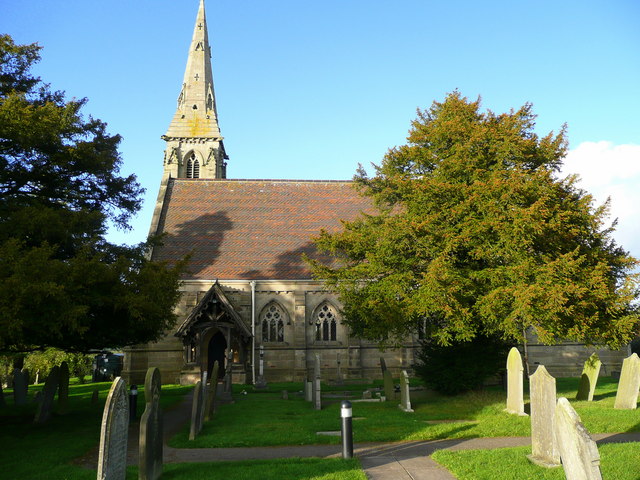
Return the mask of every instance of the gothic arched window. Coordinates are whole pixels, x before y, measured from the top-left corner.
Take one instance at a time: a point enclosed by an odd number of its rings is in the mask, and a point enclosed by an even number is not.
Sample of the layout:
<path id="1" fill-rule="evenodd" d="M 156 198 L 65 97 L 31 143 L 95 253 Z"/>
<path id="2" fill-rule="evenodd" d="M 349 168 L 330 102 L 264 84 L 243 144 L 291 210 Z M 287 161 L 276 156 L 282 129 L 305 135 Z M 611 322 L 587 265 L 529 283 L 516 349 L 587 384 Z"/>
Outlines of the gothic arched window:
<path id="1" fill-rule="evenodd" d="M 279 305 L 275 303 L 271 303 L 263 310 L 260 317 L 262 330 L 262 342 L 284 342 L 284 336 L 285 314 Z"/>
<path id="2" fill-rule="evenodd" d="M 199 178 L 199 161 L 196 156 L 195 153 L 191 153 L 187 161 L 186 178 Z"/>
<path id="3" fill-rule="evenodd" d="M 315 336 L 316 341 L 337 341 L 337 320 L 335 312 L 332 306 L 325 302 L 317 311 L 315 320 L 314 322 L 316 327 Z"/>

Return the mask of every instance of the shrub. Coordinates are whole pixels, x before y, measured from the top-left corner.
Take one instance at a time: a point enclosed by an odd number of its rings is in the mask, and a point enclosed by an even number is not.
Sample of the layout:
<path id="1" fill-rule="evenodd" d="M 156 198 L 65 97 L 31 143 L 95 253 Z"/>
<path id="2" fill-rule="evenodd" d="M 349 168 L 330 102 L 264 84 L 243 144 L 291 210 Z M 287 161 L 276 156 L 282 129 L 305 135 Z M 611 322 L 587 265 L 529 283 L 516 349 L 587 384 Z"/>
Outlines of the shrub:
<path id="1" fill-rule="evenodd" d="M 507 355 L 511 345 L 499 338 L 494 336 L 479 335 L 469 342 L 453 342 L 447 346 L 438 345 L 434 342 L 424 341 L 418 356 L 419 362 L 415 367 L 416 374 L 423 379 L 427 386 L 443 394 L 453 395 L 482 387 L 485 380 L 490 377 L 500 373 L 505 369 Z"/>

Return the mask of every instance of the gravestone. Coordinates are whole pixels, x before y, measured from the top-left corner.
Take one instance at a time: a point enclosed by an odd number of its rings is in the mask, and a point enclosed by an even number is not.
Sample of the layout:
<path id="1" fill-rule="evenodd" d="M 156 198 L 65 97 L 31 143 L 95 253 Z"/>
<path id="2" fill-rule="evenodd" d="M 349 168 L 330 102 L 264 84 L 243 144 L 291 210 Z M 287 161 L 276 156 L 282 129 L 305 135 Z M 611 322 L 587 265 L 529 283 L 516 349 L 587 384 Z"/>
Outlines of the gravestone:
<path id="1" fill-rule="evenodd" d="M 211 379 L 205 406 L 205 421 L 209 421 L 213 415 L 215 407 L 215 402 L 217 390 L 218 375 L 219 369 L 219 364 L 216 359 L 213 366 Z"/>
<path id="2" fill-rule="evenodd" d="M 64 415 L 68 413 L 69 395 L 69 368 L 67 362 L 63 361 L 60 365 L 59 377 L 58 394 L 58 398 L 57 413 L 60 415 Z"/>
<path id="3" fill-rule="evenodd" d="M 258 377 L 256 380 L 255 387 L 259 389 L 264 389 L 268 386 L 264 376 L 264 346 L 260 344 L 259 351 L 259 372 Z"/>
<path id="4" fill-rule="evenodd" d="M 126 383 L 121 377 L 117 377 L 112 384 L 105 405 L 102 419 L 100 441 L 97 477 L 98 480 L 125 480 L 126 476 L 127 443 L 128 439 L 129 415 L 129 403 Z"/>
<path id="5" fill-rule="evenodd" d="M 365 390 L 362 395 L 362 399 L 372 399 L 372 392 L 369 390 Z"/>
<path id="6" fill-rule="evenodd" d="M 27 396 L 28 386 L 26 377 L 24 372 L 19 369 L 14 369 L 13 374 L 13 391 L 14 401 L 15 405 L 25 405 L 27 402 Z"/>
<path id="7" fill-rule="evenodd" d="M 289 399 L 288 392 L 287 390 L 283 390 L 281 393 L 281 396 L 282 400 L 287 400 Z"/>
<path id="8" fill-rule="evenodd" d="M 555 429 L 558 446 L 563 468 L 567 480 L 602 480 L 600 469 L 600 458 L 596 443 L 582 423 L 578 415 L 566 398 L 562 397 L 557 400 L 555 411 Z"/>
<path id="9" fill-rule="evenodd" d="M 160 478 L 162 472 L 163 450 L 163 432 L 162 413 L 159 405 L 159 401 L 161 392 L 161 378 L 159 369 L 154 367 L 147 370 L 145 381 L 145 409 L 140 420 L 139 443 L 139 480 L 155 480 Z"/>
<path id="10" fill-rule="evenodd" d="M 601 366 L 601 362 L 597 354 L 594 353 L 585 361 L 576 398 L 576 400 L 581 400 L 592 401 Z"/>
<path id="11" fill-rule="evenodd" d="M 42 392 L 42 398 L 38 405 L 37 411 L 34 419 L 34 423 L 44 423 L 51 417 L 56 393 L 57 392 L 60 379 L 60 369 L 58 366 L 54 366 L 51 370 L 45 382 Z"/>
<path id="12" fill-rule="evenodd" d="M 523 366 L 520 353 L 516 347 L 513 347 L 508 354 L 507 363 L 507 395 L 506 410 L 508 413 L 525 416 L 524 408 L 523 385 Z"/>
<path id="13" fill-rule="evenodd" d="M 201 422 L 202 414 L 201 416 L 202 404 L 202 385 L 201 381 L 198 381 L 195 386 L 193 394 L 193 399 L 191 417 L 190 431 L 189 436 L 189 440 L 194 440 L 201 430 L 202 426 Z"/>
<path id="14" fill-rule="evenodd" d="M 314 401 L 313 400 L 313 382 L 308 380 L 308 377 L 305 377 L 304 382 L 304 387 L 305 401 L 310 402 Z"/>
<path id="15" fill-rule="evenodd" d="M 395 392 L 393 379 L 391 373 L 388 369 L 385 369 L 383 373 L 383 379 L 384 389 L 386 400 L 391 401 L 395 398 Z"/>
<path id="16" fill-rule="evenodd" d="M 401 403 L 397 406 L 405 412 L 415 412 L 411 407 L 410 395 L 409 384 L 409 379 L 406 370 L 402 370 L 400 377 L 400 385 Z"/>
<path id="17" fill-rule="evenodd" d="M 92 392 L 91 403 L 93 404 L 97 403 L 99 398 L 99 391 L 98 389 L 94 389 L 93 394 Z"/>
<path id="18" fill-rule="evenodd" d="M 544 366 L 540 365 L 530 379 L 531 421 L 531 432 L 532 454 L 527 457 L 535 464 L 549 468 L 560 466 L 560 458 L 554 431 L 554 420 L 556 401 L 556 379 L 549 374 Z"/>
<path id="19" fill-rule="evenodd" d="M 380 357 L 380 365 L 382 374 L 384 375 L 384 373 L 387 369 L 387 367 L 385 359 L 382 357 Z"/>
<path id="20" fill-rule="evenodd" d="M 206 405 L 208 397 L 208 392 L 207 377 L 207 373 L 206 371 L 202 373 L 202 389 L 201 393 L 202 399 L 202 404 L 200 408 L 200 421 L 201 429 L 206 415 Z"/>
<path id="21" fill-rule="evenodd" d="M 635 352 L 629 357 L 624 359 L 623 363 L 614 406 L 615 409 L 636 409 L 637 405 L 638 395 L 640 387 L 640 359 Z"/>
<path id="22" fill-rule="evenodd" d="M 313 388 L 313 399 L 314 409 L 318 410 L 322 410 L 321 393 L 321 380 L 320 359 L 320 355 L 316 354 L 315 357 L 314 371 Z"/>

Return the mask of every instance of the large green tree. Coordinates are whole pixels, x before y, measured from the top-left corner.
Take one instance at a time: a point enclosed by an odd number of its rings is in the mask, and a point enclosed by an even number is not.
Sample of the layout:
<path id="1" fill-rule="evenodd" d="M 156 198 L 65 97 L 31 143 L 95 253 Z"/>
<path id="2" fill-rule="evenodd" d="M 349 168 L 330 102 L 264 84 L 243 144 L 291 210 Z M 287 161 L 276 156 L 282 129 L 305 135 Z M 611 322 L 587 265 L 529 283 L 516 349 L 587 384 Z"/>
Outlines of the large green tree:
<path id="1" fill-rule="evenodd" d="M 323 232 L 316 240 L 317 247 L 339 258 L 339 267 L 311 261 L 315 274 L 341 295 L 346 322 L 357 335 L 388 344 L 419 327 L 427 337 L 441 344 L 468 340 L 481 333 L 522 341 L 524 330 L 530 328 L 547 344 L 566 339 L 617 346 L 630 340 L 639 321 L 633 302 L 637 295 L 636 260 L 613 242 L 611 226 L 607 226 L 608 205 L 596 206 L 592 197 L 576 185 L 576 176 L 561 177 L 559 172 L 567 147 L 564 129 L 541 138 L 534 131 L 535 117 L 529 104 L 503 115 L 481 111 L 479 101 L 469 101 L 456 91 L 424 111 L 419 111 L 410 131 L 406 145 L 389 150 L 371 178 L 361 168 L 355 178 L 355 186 L 377 206 L 377 212 L 346 223 L 339 233 Z"/>
<path id="2" fill-rule="evenodd" d="M 105 240 L 108 222 L 126 230 L 131 216 L 140 209 L 143 190 L 133 176 L 120 176 L 121 159 L 118 152 L 119 136 L 107 134 L 105 122 L 80 114 L 86 99 L 66 101 L 63 92 L 53 91 L 30 73 L 31 66 L 40 59 L 38 45 L 16 45 L 9 35 L 0 35 L 0 351 L 23 351 L 52 346 L 66 350 L 85 351 L 93 348 L 120 347 L 157 339 L 175 320 L 173 308 L 178 298 L 179 266 L 172 267 L 149 261 L 145 258 L 146 244 L 131 247 L 114 245 Z"/>

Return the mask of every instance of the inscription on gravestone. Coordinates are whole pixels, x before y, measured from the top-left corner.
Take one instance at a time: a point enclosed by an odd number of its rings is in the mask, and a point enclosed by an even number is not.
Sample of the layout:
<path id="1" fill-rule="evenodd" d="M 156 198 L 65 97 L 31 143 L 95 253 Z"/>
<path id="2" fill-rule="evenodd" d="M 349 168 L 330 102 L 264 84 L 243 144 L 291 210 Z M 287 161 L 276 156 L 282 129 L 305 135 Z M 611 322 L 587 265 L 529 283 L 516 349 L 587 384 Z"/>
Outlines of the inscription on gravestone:
<path id="1" fill-rule="evenodd" d="M 201 430 L 202 425 L 201 425 L 200 421 L 202 417 L 201 415 L 202 403 L 202 385 L 201 381 L 198 381 L 195 386 L 193 394 L 193 399 L 191 417 L 190 431 L 189 436 L 189 440 L 194 440 Z"/>
<path id="2" fill-rule="evenodd" d="M 555 423 L 554 419 L 556 402 L 556 379 L 549 374 L 544 366 L 540 365 L 530 379 L 531 421 L 532 454 L 527 457 L 535 464 L 546 467 L 555 467 L 560 465 L 560 459 L 555 436 Z"/>
<path id="3" fill-rule="evenodd" d="M 411 412 L 415 411 L 411 408 L 410 394 L 409 385 L 409 379 L 406 370 L 402 370 L 400 377 L 400 383 L 401 403 L 397 406 L 405 412 Z"/>
<path id="4" fill-rule="evenodd" d="M 58 401 L 57 410 L 58 414 L 63 415 L 68 414 L 69 392 L 69 368 L 67 362 L 63 361 L 60 366 L 59 378 L 58 395 Z"/>
<path id="5" fill-rule="evenodd" d="M 523 380 L 523 367 L 521 355 L 517 348 L 513 347 L 508 354 L 507 363 L 507 396 L 506 411 L 509 413 L 523 416 L 527 414 L 524 411 Z"/>
<path id="6" fill-rule="evenodd" d="M 60 369 L 58 366 L 54 366 L 51 370 L 44 385 L 42 392 L 42 397 L 38 405 L 38 408 L 34 419 L 34 423 L 45 423 L 51 416 L 56 392 L 58 388 L 60 377 Z"/>
<path id="7" fill-rule="evenodd" d="M 97 480 L 126 480 L 126 461 L 129 419 L 129 403 L 126 384 L 121 377 L 117 377 L 114 381 L 109 392 L 104 408 L 101 428 Z"/>
<path id="8" fill-rule="evenodd" d="M 640 384 L 640 359 L 635 352 L 629 357 L 625 359 L 624 358 L 614 406 L 615 409 L 636 409 Z"/>
<path id="9" fill-rule="evenodd" d="M 148 369 L 145 380 L 145 409 L 140 421 L 139 442 L 139 480 L 157 480 L 162 475 L 163 443 L 163 432 L 162 413 L 159 405 L 159 401 L 161 392 L 161 378 L 159 369 L 154 367 Z"/>
<path id="10" fill-rule="evenodd" d="M 578 415 L 566 398 L 562 397 L 558 399 L 555 411 L 555 431 L 566 480 L 602 480 L 600 469 L 600 457 L 596 444 L 582 423 Z"/>
<path id="11" fill-rule="evenodd" d="M 585 361 L 576 398 L 576 400 L 581 400 L 592 401 L 601 366 L 601 362 L 597 354 L 594 353 Z"/>

